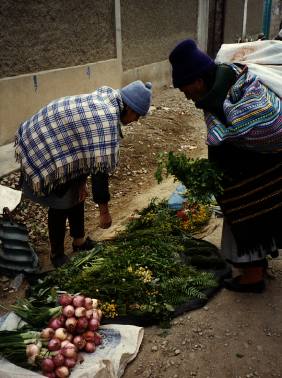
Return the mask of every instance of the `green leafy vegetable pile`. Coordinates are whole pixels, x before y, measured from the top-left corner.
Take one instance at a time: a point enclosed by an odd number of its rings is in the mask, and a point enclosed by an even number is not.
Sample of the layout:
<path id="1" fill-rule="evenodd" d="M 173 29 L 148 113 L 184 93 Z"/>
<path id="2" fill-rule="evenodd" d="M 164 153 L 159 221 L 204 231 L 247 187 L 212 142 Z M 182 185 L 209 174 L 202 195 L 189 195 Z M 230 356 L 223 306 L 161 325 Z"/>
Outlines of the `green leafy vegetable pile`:
<path id="1" fill-rule="evenodd" d="M 189 256 L 189 241 L 192 245 L 195 240 L 190 234 L 185 233 L 181 227 L 182 220 L 176 217 L 175 212 L 169 210 L 165 201 L 157 204 L 154 199 L 146 209 L 142 210 L 128 225 L 127 229 L 114 240 L 101 243 L 92 251 L 87 253 L 81 253 L 74 257 L 70 263 L 51 273 L 33 289 L 33 294 L 42 293 L 46 296 L 49 288 L 55 288 L 72 293 L 80 292 L 85 295 L 99 299 L 103 313 L 106 318 L 113 318 L 117 316 L 139 316 L 144 317 L 149 315 L 151 319 L 166 320 L 172 316 L 176 307 L 185 303 L 190 299 L 205 298 L 205 289 L 218 286 L 217 281 L 212 273 L 197 270 L 195 266 L 191 265 L 192 260 Z M 214 256 L 215 247 L 211 244 L 203 241 L 198 241 L 196 248 L 200 251 L 203 246 L 205 250 L 210 249 L 210 253 Z M 224 262 L 217 255 L 217 262 Z M 203 262 L 201 268 L 205 268 Z"/>

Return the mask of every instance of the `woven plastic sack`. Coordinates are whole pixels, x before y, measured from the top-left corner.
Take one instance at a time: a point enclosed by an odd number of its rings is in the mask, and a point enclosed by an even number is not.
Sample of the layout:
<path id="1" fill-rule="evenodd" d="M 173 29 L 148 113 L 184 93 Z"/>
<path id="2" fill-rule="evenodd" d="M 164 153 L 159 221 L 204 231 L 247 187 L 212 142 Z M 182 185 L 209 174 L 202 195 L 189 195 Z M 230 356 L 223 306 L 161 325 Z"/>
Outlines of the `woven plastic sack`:
<path id="1" fill-rule="evenodd" d="M 276 93 L 281 99 L 282 95 L 282 41 L 266 40 L 264 41 L 260 41 L 231 44 L 223 44 L 220 49 L 215 59 L 216 63 L 238 63 L 246 65 L 251 73 L 257 75 L 261 82 Z"/>
<path id="2" fill-rule="evenodd" d="M 30 245 L 28 241 L 28 232 L 26 226 L 18 223 L 13 220 L 8 209 L 4 207 L 3 216 L 0 220 L 0 268 L 6 271 L 11 271 L 11 273 L 16 274 L 20 272 L 29 273 L 33 273 L 38 271 L 38 258 L 32 247 Z"/>

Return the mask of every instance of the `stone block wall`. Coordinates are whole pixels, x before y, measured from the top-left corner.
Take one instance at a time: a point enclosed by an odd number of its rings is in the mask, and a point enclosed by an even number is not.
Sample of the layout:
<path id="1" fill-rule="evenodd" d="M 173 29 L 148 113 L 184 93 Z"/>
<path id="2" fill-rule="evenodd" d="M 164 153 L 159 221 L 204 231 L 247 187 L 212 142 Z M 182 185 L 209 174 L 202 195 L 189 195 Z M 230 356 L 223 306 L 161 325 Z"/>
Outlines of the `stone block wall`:
<path id="1" fill-rule="evenodd" d="M 115 0 L 4 0 L 0 0 L 0 78 L 36 72 L 86 64 L 116 57 L 115 34 Z"/>
<path id="2" fill-rule="evenodd" d="M 121 0 L 122 49 L 122 53 L 123 69 L 125 70 L 168 59 L 168 53 L 177 42 L 186 38 L 197 38 L 198 0 L 152 0 Z"/>

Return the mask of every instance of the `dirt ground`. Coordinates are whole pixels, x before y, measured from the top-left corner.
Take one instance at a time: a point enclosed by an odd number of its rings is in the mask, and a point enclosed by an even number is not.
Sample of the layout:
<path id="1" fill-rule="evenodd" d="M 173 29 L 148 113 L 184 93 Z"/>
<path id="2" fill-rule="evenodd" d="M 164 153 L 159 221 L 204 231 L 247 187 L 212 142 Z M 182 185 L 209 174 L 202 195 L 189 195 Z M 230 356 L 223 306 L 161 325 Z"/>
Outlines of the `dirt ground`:
<path id="1" fill-rule="evenodd" d="M 204 307 L 174 319 L 171 328 L 150 327 L 145 329 L 145 335 L 138 355 L 125 371 L 124 378 L 187 378 L 191 377 L 206 378 L 221 378 L 282 377 L 281 345 L 282 327 L 281 323 L 282 301 L 280 290 L 282 283 L 282 260 L 270 261 L 271 271 L 275 277 L 267 282 L 267 290 L 262 294 L 238 294 L 223 289 Z M 89 198 L 86 204 L 86 228 L 89 235 L 98 240 L 110 238 L 123 227 L 135 209 L 141 209 L 154 197 L 167 198 L 176 186 L 171 177 L 158 186 L 154 176 L 157 154 L 162 151 L 185 151 L 192 157 L 206 156 L 205 136 L 206 132 L 202 114 L 178 92 L 170 88 L 165 88 L 154 96 L 151 114 L 134 125 L 125 127 L 121 150 L 120 166 L 111 179 L 111 198 L 110 208 L 113 219 L 113 226 L 107 230 L 99 230 L 97 208 Z M 47 270 L 51 268 L 48 257 L 48 243 L 46 223 L 46 211 L 25 201 L 17 216 L 28 224 L 32 240 L 39 256 L 42 270 Z M 13 292 L 9 287 L 10 280 L 2 275 L 0 282 L 2 288 L 0 296 L 1 304 L 8 306 L 18 297 L 23 296 L 26 287 L 24 283 L 18 292 Z M 222 220 L 218 218 L 213 220 L 202 236 L 220 246 Z M 13 186 L 18 174 L 12 174 L 0 180 L 4 184 Z M 66 245 L 67 253 L 71 253 L 71 241 L 67 236 Z"/>

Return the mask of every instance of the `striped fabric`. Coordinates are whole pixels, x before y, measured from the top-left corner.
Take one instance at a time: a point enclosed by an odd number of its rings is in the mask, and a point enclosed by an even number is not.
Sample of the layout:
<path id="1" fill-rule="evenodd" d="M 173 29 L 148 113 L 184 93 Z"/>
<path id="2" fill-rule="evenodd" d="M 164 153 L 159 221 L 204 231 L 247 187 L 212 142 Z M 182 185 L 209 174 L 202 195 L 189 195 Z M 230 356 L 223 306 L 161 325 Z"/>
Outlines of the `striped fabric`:
<path id="1" fill-rule="evenodd" d="M 236 239 L 238 247 L 238 255 L 249 254 L 260 250 L 273 251 L 273 247 L 277 244 L 281 246 L 281 227 L 282 205 L 282 167 L 281 154 L 266 154 L 265 156 L 269 158 L 269 168 L 260 170 L 253 166 L 253 174 L 251 174 L 245 179 L 239 180 L 232 185 L 225 187 L 224 193 L 219 200 L 221 208 Z M 247 160 L 245 165 L 249 166 Z M 257 164 L 260 165 L 259 158 Z M 276 159 L 273 155 L 277 155 Z"/>
<path id="2" fill-rule="evenodd" d="M 242 148 L 252 149 L 259 152 L 277 152 L 282 151 L 282 120 L 281 99 L 275 95 L 272 91 L 263 85 L 256 76 L 247 72 L 243 72 L 231 89 L 223 105 L 224 112 L 227 119 L 226 125 L 222 124 L 218 119 L 209 112 L 205 112 L 205 118 L 208 129 L 207 144 L 211 146 L 215 146 L 220 144 L 225 141 L 239 146 Z"/>
<path id="3" fill-rule="evenodd" d="M 28 120 L 21 124 L 15 137 L 16 158 L 20 163 L 25 180 L 37 195 L 45 195 L 58 185 L 85 174 L 94 173 L 98 171 L 109 172 L 115 169 L 118 161 L 119 143 L 118 127 L 123 106 L 121 97 L 119 92 L 109 87 L 102 87 L 90 94 L 86 94 L 61 98 L 50 103 Z"/>

